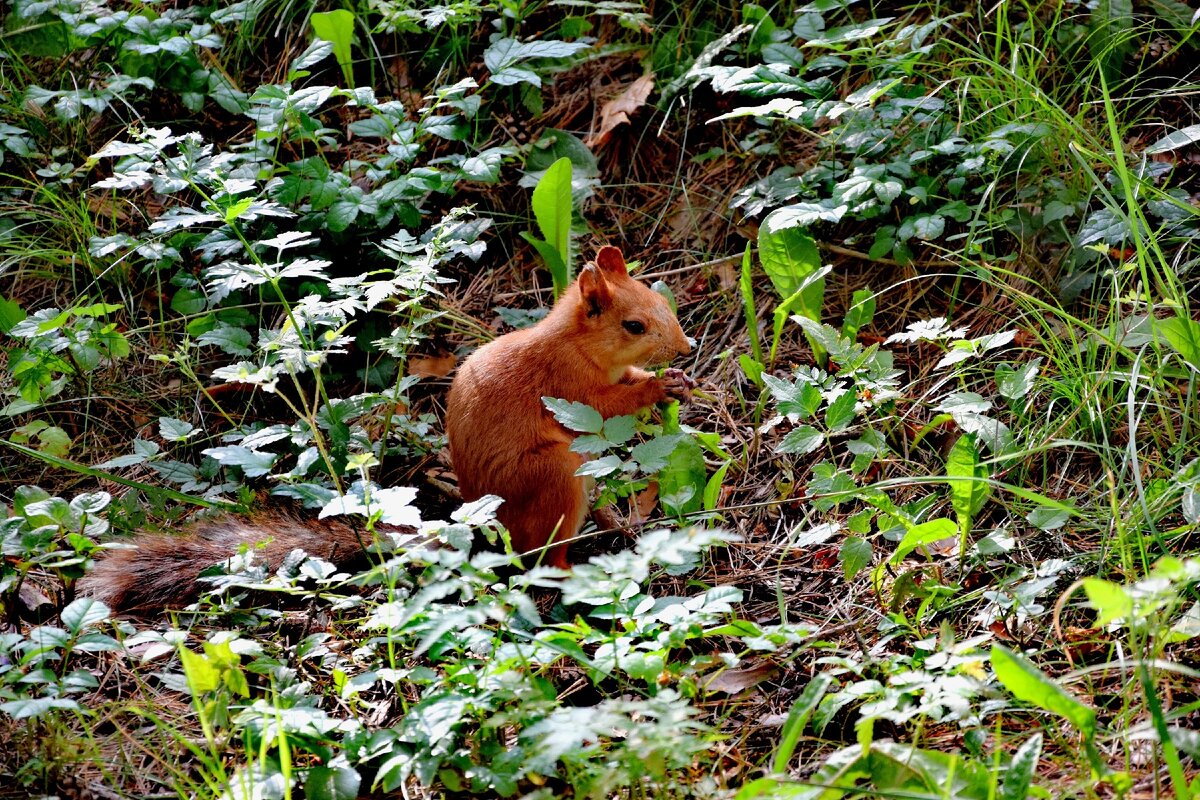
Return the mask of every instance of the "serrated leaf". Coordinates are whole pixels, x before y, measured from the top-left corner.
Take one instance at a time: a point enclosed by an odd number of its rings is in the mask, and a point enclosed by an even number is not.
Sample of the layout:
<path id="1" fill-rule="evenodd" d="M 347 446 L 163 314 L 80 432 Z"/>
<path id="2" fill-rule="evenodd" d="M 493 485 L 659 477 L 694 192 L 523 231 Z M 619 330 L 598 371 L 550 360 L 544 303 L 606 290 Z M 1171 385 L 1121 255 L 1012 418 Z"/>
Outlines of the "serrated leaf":
<path id="1" fill-rule="evenodd" d="M 575 475 L 580 476 L 589 476 L 598 478 L 607 476 L 618 470 L 621 467 L 622 461 L 620 457 L 614 455 L 610 455 L 595 459 L 586 461 L 576 470 Z"/>
<path id="2" fill-rule="evenodd" d="M 277 458 L 275 454 L 256 451 L 243 446 L 233 445 L 205 449 L 201 452 L 225 466 L 235 466 L 240 468 L 247 477 L 257 477 L 267 474 Z"/>
<path id="3" fill-rule="evenodd" d="M 848 581 L 852 579 L 863 569 L 870 565 L 873 557 L 873 549 L 869 541 L 857 536 L 849 536 L 844 540 L 839 552 L 839 560 L 842 564 L 844 577 Z"/>
<path id="4" fill-rule="evenodd" d="M 1127 620 L 1134 614 L 1133 598 L 1125 588 L 1117 584 L 1097 578 L 1084 578 L 1083 585 L 1090 606 L 1098 612 L 1094 625 L 1098 628 L 1119 620 Z"/>
<path id="5" fill-rule="evenodd" d="M 633 447 L 630 456 L 645 473 L 657 473 L 667 465 L 669 458 L 681 439 L 685 438 L 683 434 L 676 434 L 672 435 L 662 435 Z"/>
<path id="6" fill-rule="evenodd" d="M 1038 357 L 1016 369 L 1004 362 L 996 367 L 995 377 L 998 390 L 1002 396 L 1010 400 L 1018 400 L 1026 396 L 1032 388 L 1040 367 L 1042 359 Z"/>
<path id="7" fill-rule="evenodd" d="M 161 436 L 168 441 L 183 441 L 198 433 L 194 426 L 188 422 L 168 417 L 159 417 L 159 431 Z"/>
<path id="8" fill-rule="evenodd" d="M 787 434 L 781 442 L 775 448 L 775 453 L 805 455 L 814 451 L 820 447 L 825 439 L 825 434 L 813 427 L 806 424 L 795 428 Z"/>
<path id="9" fill-rule="evenodd" d="M 856 396 L 854 390 L 847 390 L 833 401 L 826 410 L 825 422 L 830 431 L 836 433 L 848 427 L 855 417 Z"/>
<path id="10" fill-rule="evenodd" d="M 600 413 L 586 404 L 548 397 L 542 397 L 543 404 L 552 414 L 558 422 L 573 431 L 595 434 L 601 434 L 605 421 Z"/>

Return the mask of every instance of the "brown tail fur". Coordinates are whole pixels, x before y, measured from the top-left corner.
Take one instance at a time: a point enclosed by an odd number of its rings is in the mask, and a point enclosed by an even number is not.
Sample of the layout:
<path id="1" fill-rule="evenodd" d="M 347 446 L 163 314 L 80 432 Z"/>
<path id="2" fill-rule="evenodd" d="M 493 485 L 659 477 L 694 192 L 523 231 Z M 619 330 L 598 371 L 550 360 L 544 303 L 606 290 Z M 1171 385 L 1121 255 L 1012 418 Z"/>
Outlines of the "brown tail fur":
<path id="1" fill-rule="evenodd" d="M 203 586 L 198 579 L 202 571 L 237 554 L 244 544 L 254 552 L 257 560 L 274 571 L 292 550 L 299 548 L 312 555 L 341 565 L 359 558 L 372 541 L 371 533 L 342 522 L 303 520 L 283 513 L 269 512 L 243 517 L 225 516 L 199 521 L 180 534 L 143 533 L 132 541 L 137 549 L 112 551 L 98 560 L 94 568 L 79 584 L 80 592 L 102 601 L 116 612 L 156 611 L 188 605 L 197 598 Z"/>

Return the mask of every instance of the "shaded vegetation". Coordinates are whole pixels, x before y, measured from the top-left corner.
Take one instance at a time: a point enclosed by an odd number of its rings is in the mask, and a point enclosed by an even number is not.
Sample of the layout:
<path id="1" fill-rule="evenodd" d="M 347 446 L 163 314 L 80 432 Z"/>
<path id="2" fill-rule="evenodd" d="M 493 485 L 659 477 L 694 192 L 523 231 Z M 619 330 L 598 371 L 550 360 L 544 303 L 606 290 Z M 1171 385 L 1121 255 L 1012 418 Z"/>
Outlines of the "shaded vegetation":
<path id="1" fill-rule="evenodd" d="M 0 796 L 438 797 L 1189 797 L 1196 794 L 1200 484 L 1197 157 L 1194 103 L 1197 15 L 1175 0 L 974 4 L 816 1 L 767 7 L 576 0 L 425 5 L 378 0 L 338 8 L 255 2 L 185 5 L 20 0 L 6 4 L 0 36 L 0 499 Z M 508 551 L 491 502 L 458 502 L 441 422 L 449 371 L 482 341 L 533 321 L 601 242 L 619 243 L 641 279 L 662 282 L 696 348 L 681 366 L 701 382 L 693 405 L 603 421 L 588 409 L 553 404 L 608 504 L 640 538 L 585 527 L 569 574 Z M 126 619 L 75 590 L 94 560 L 135 531 L 253 509 L 349 518 L 372 542 L 370 567 L 355 575 L 298 551 L 273 571 L 248 547 L 208 572 L 206 597 L 189 611 Z M 432 548 L 393 526 L 435 537 Z"/>

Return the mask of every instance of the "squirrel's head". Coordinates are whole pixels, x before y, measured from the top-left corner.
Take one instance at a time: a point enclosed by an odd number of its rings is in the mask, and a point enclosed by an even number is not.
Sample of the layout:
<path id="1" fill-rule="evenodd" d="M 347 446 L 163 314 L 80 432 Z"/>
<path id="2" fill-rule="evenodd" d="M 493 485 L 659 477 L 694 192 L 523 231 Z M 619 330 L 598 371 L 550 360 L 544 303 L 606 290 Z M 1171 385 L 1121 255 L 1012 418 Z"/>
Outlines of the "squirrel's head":
<path id="1" fill-rule="evenodd" d="M 588 348 L 598 361 L 618 371 L 632 365 L 641 366 L 670 361 L 674 356 L 688 353 L 691 348 L 666 298 L 630 277 L 622 254 L 617 247 L 605 246 L 599 250 L 594 263 L 587 264 L 580 273 L 574 285 L 563 297 L 574 315 L 576 328 L 585 332 Z"/>

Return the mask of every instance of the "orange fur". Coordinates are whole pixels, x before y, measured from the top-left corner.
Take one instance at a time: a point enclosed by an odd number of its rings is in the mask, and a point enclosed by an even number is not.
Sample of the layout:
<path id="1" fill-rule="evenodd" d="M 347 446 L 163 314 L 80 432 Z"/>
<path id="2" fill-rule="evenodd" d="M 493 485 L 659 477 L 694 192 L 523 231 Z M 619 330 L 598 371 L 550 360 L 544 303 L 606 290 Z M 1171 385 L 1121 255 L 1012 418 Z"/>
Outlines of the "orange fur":
<path id="1" fill-rule="evenodd" d="M 632 413 L 670 397 L 686 399 L 691 382 L 676 369 L 661 379 L 639 368 L 689 352 L 690 346 L 665 298 L 630 277 L 619 249 L 604 246 L 557 302 L 547 317 L 531 328 L 506 334 L 477 350 L 459 367 L 449 394 L 446 425 L 452 459 L 464 500 L 471 501 L 489 493 L 505 498 L 497 517 L 511 533 L 514 548 L 525 553 L 558 541 L 545 557 L 548 564 L 567 567 L 567 542 L 578 533 L 589 509 L 586 482 L 574 474 L 584 459 L 568 448 L 576 435 L 556 421 L 542 403 L 542 396 L 587 403 L 607 418 Z M 626 329 L 631 322 L 645 327 L 641 334 Z"/>

